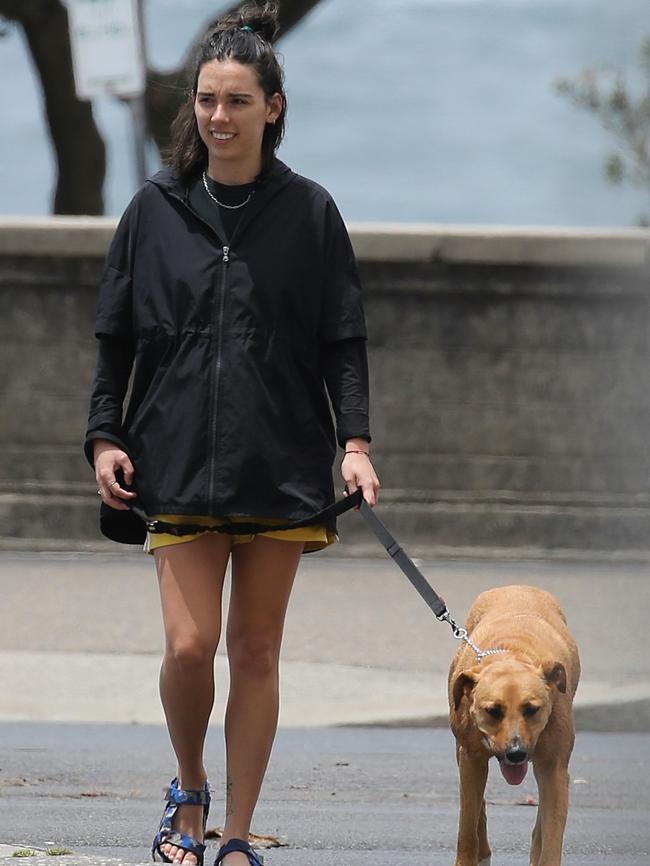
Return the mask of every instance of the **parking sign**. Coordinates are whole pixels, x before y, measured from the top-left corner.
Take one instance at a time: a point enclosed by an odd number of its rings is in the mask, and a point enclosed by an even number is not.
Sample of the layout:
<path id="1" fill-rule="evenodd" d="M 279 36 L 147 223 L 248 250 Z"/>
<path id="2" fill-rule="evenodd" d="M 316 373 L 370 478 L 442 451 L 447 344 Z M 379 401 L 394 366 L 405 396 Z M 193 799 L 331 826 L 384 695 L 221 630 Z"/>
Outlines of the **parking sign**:
<path id="1" fill-rule="evenodd" d="M 133 98 L 143 94 L 145 85 L 145 74 L 137 5 L 137 0 L 65 0 L 68 12 L 76 91 L 79 99 L 90 99 L 96 96 L 108 94 Z"/>

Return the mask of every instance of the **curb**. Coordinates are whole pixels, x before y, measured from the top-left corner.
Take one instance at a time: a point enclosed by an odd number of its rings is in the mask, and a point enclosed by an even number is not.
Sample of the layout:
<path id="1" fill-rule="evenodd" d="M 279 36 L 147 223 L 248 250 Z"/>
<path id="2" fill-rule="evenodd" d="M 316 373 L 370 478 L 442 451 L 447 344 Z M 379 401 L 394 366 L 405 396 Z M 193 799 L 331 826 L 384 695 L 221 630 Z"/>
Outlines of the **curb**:
<path id="1" fill-rule="evenodd" d="M 24 863 L 30 866 L 53 866 L 58 863 L 62 866 L 135 866 L 134 862 L 119 859 L 79 854 L 73 851 L 67 854 L 48 854 L 46 850 L 25 844 L 0 844 L 0 863 Z M 30 855 L 15 856 L 16 851 L 30 851 L 34 853 Z M 141 866 L 146 866 L 143 861 Z"/>
<path id="2" fill-rule="evenodd" d="M 574 705 L 574 716 L 576 732 L 621 733 L 650 733 L 650 699 L 612 703 Z M 424 717 L 407 718 L 384 721 L 340 724 L 334 727 L 412 728 L 425 728 L 444 729 L 450 725 L 447 714 Z"/>

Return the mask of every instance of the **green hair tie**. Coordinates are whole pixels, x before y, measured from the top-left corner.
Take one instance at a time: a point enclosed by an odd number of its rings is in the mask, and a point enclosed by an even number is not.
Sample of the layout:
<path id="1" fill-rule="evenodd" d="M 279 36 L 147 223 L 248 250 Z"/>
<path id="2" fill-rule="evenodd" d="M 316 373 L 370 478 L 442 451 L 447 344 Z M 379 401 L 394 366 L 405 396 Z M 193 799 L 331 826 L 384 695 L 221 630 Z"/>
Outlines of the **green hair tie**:
<path id="1" fill-rule="evenodd" d="M 254 32 L 252 27 L 248 25 L 243 25 L 240 29 L 240 30 L 250 32 Z"/>

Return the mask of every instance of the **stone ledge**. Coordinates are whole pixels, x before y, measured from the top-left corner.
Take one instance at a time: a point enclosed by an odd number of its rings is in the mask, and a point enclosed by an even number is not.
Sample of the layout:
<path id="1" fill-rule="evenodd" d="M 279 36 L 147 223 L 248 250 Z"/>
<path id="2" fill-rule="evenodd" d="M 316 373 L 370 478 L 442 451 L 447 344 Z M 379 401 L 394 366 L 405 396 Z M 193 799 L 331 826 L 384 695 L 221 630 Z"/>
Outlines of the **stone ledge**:
<path id="1" fill-rule="evenodd" d="M 484 226 L 436 224 L 354 223 L 349 226 L 357 257 L 363 261 L 386 261 L 545 266 L 588 266 L 647 267 L 650 261 L 650 231 L 645 229 L 611 228 L 606 229 L 522 226 Z"/>
<path id="2" fill-rule="evenodd" d="M 0 255 L 74 257 L 104 257 L 117 225 L 118 220 L 112 217 L 64 216 L 53 216 L 51 217 L 0 217 Z"/>
<path id="3" fill-rule="evenodd" d="M 554 266 L 606 266 L 644 268 L 650 263 L 650 230 L 629 228 L 596 228 L 483 226 L 438 224 L 379 223 L 350 223 L 349 228 L 355 252 L 361 261 L 414 262 Z M 0 255 L 12 256 L 104 257 L 117 223 L 116 217 L 54 216 L 50 217 L 0 217 Z"/>

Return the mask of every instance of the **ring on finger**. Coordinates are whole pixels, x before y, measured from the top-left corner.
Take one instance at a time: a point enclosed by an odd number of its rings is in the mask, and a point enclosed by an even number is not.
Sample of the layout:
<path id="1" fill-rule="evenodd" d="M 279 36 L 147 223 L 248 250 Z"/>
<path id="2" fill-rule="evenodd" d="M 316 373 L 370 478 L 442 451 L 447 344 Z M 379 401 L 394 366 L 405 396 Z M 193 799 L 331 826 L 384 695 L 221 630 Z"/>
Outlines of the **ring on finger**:
<path id="1" fill-rule="evenodd" d="M 113 481 L 109 483 L 108 487 L 109 489 L 114 485 L 118 483 L 117 480 L 113 480 Z"/>
<path id="2" fill-rule="evenodd" d="M 97 494 L 101 496 L 102 491 L 100 490 L 102 489 L 97 489 Z"/>

